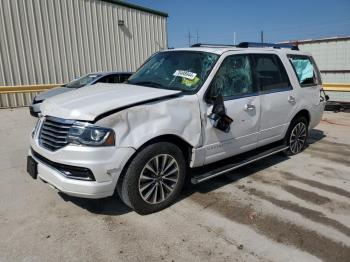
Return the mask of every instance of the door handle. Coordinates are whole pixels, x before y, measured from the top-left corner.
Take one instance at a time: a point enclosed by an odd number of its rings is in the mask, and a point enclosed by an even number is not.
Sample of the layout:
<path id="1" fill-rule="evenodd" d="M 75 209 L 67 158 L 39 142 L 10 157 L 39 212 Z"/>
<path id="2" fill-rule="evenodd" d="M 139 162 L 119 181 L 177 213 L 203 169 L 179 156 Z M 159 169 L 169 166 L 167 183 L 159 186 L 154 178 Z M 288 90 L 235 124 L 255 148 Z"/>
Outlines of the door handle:
<path id="1" fill-rule="evenodd" d="M 251 104 L 246 104 L 244 108 L 245 111 L 253 111 L 255 108 L 255 106 Z"/>
<path id="2" fill-rule="evenodd" d="M 288 97 L 288 102 L 292 103 L 292 104 L 296 103 L 296 101 L 295 97 L 291 96 Z"/>

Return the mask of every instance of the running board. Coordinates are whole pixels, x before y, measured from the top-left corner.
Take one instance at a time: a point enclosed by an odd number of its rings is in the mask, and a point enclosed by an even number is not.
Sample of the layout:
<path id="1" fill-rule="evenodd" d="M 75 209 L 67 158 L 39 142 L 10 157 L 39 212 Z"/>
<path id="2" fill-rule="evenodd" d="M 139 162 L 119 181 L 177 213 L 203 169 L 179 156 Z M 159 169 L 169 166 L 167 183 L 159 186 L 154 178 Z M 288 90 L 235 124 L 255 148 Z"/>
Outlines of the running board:
<path id="1" fill-rule="evenodd" d="M 198 175 L 192 177 L 191 182 L 193 184 L 197 184 L 221 175 L 239 168 L 249 164 L 280 152 L 285 150 L 289 148 L 288 146 L 284 145 L 279 145 L 281 146 L 274 147 L 247 158 L 239 162 L 233 163 L 228 164 L 222 167 L 217 168 L 206 173 Z"/>

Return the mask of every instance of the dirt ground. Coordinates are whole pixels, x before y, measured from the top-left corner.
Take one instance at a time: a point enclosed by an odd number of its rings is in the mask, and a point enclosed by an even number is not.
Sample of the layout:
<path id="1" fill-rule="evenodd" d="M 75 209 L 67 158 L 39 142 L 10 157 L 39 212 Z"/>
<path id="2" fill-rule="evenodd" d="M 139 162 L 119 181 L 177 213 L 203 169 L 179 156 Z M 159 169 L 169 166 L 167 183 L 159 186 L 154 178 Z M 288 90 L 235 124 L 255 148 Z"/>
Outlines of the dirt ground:
<path id="1" fill-rule="evenodd" d="M 276 155 L 216 179 L 185 189 L 180 200 L 168 209 L 148 216 L 141 216 L 130 210 L 115 197 L 101 200 L 87 200 L 65 196 L 38 180 L 34 180 L 26 174 L 25 165 L 30 130 L 34 127 L 35 119 L 30 116 L 27 108 L 0 111 L 0 261 L 272 261 L 350 261 L 350 113 L 325 113 L 321 124 L 310 132 L 309 146 L 302 154 L 289 158 Z"/>

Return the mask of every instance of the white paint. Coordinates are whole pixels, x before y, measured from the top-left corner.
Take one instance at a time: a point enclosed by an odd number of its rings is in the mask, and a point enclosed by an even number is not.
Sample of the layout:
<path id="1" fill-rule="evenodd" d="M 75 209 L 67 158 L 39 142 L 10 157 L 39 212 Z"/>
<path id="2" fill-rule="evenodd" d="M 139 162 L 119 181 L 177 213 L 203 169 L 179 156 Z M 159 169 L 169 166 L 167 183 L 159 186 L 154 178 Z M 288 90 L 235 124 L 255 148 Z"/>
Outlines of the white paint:
<path id="1" fill-rule="evenodd" d="M 294 71 L 287 58 L 286 54 L 301 54 L 301 52 L 283 49 L 263 48 L 208 48 L 175 49 L 190 51 L 205 51 L 219 54 L 220 58 L 197 94 L 183 94 L 179 91 L 125 84 L 97 84 L 88 88 L 83 88 L 53 97 L 45 101 L 40 108 L 44 116 L 52 116 L 60 118 L 87 121 L 93 121 L 102 114 L 117 111 L 97 121 L 97 125 L 114 129 L 116 136 L 116 148 L 98 148 L 79 146 L 67 146 L 55 152 L 49 152 L 38 145 L 38 141 L 31 141 L 33 147 L 40 151 L 40 154 L 51 160 L 75 166 L 89 166 L 95 168 L 98 181 L 106 181 L 111 179 L 107 171 L 113 169 L 120 170 L 114 174 L 112 179 L 115 184 L 124 165 L 134 152 L 147 142 L 160 136 L 171 135 L 180 138 L 192 147 L 191 167 L 214 162 L 258 147 L 260 141 L 275 142 L 283 137 L 290 122 L 298 111 L 306 108 L 311 114 L 311 128 L 318 124 L 322 116 L 324 103 L 320 103 L 320 86 L 301 88 L 295 75 Z M 292 109 L 288 110 L 290 106 L 287 97 L 281 93 L 272 94 L 269 99 L 261 95 L 229 99 L 224 102 L 227 115 L 233 119 L 230 132 L 226 133 L 214 128 L 207 119 L 213 107 L 205 101 L 206 93 L 214 77 L 222 62 L 226 57 L 238 54 L 250 54 L 252 53 L 277 54 L 281 59 L 289 76 L 296 102 Z M 123 157 L 122 164 L 116 152 L 122 148 L 128 148 L 127 157 Z M 193 72 L 181 72 L 177 69 L 176 74 L 187 78 L 195 77 Z M 107 162 L 99 157 L 113 154 L 114 158 Z M 180 95 L 172 98 L 160 99 L 171 95 Z M 247 105 L 251 106 L 252 110 L 247 110 Z"/>

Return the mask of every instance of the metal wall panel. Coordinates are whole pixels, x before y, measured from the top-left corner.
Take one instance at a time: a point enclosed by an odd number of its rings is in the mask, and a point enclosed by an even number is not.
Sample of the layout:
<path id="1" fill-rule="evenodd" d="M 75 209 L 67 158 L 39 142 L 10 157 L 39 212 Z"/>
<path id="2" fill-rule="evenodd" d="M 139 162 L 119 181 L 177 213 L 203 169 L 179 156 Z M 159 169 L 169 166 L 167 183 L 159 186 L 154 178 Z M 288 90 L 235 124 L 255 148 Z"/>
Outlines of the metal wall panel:
<path id="1" fill-rule="evenodd" d="M 120 5 L 97 0 L 0 0 L 0 86 L 9 86 L 35 84 L 49 84 L 64 83 L 84 74 L 99 71 L 134 71 L 154 52 L 167 48 L 167 36 L 166 17 Z M 34 94 L 14 94 L 0 95 L 0 107 L 11 107 L 27 105 L 31 100 Z M 118 20 L 123 20 L 126 25 L 118 25 Z"/>

